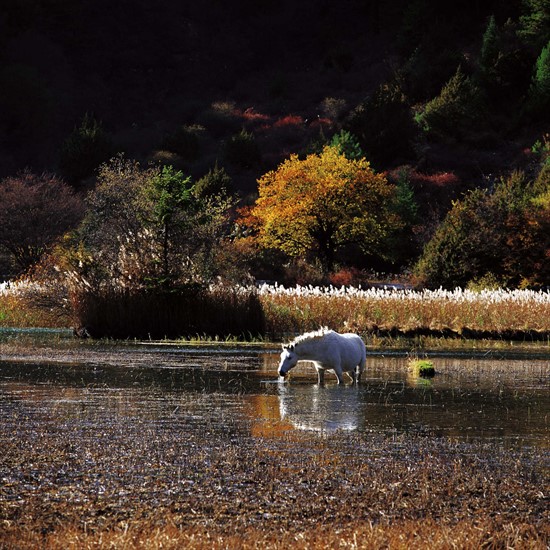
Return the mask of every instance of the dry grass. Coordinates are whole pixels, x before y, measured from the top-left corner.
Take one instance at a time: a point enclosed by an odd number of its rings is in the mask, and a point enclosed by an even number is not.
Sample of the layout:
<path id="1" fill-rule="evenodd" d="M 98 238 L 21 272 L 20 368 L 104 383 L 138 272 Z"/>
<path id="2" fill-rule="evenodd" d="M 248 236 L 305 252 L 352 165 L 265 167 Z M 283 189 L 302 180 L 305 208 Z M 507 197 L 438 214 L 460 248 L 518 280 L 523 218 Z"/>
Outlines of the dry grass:
<path id="1" fill-rule="evenodd" d="M 62 304 L 52 304 L 39 301 L 35 295 L 22 294 L 18 293 L 0 293 L 0 327 L 16 327 L 20 328 L 39 327 L 46 328 L 67 327 L 71 325 L 69 310 L 63 309 Z"/>
<path id="2" fill-rule="evenodd" d="M 6 435 L 2 437 L 3 454 L 0 463 L 4 482 L 0 490 L 0 538 L 3 548 L 261 548 L 380 548 L 545 548 L 550 540 L 548 505 L 547 461 L 544 449 L 518 451 L 489 448 L 481 444 L 465 445 L 446 440 L 432 440 L 408 434 L 402 436 L 371 434 L 367 437 L 344 433 L 322 437 L 293 431 L 276 439 L 249 437 L 232 424 L 180 433 L 177 427 L 152 428 L 149 424 L 134 426 L 131 418 L 112 424 L 102 424 L 100 435 L 84 432 L 76 445 L 73 421 L 68 417 L 60 430 L 43 430 L 38 423 L 35 432 L 26 435 L 33 444 L 7 443 Z"/>
<path id="3" fill-rule="evenodd" d="M 66 296 L 58 289 L 29 285 L 10 291 L 0 291 L 0 327 L 87 327 L 98 336 L 156 338 L 185 336 L 202 337 L 261 337 L 265 334 L 276 340 L 286 336 L 328 326 L 338 331 L 351 331 L 381 337 L 380 345 L 388 345 L 387 337 L 400 336 L 423 337 L 436 336 L 504 340 L 536 340 L 550 343 L 550 293 L 523 291 L 448 292 L 371 290 L 300 287 L 289 289 L 264 285 L 257 294 L 253 289 L 222 287 L 200 293 L 160 296 L 137 293 L 112 292 L 97 296 L 80 293 L 72 302 L 72 312 Z"/>
<path id="4" fill-rule="evenodd" d="M 0 286 L 0 327 L 86 328 L 88 333 L 95 337 L 158 339 L 183 336 L 204 337 L 254 337 L 264 333 L 263 316 L 256 292 L 252 289 L 234 287 L 216 286 L 206 289 L 199 287 L 186 289 L 176 292 L 159 292 L 115 290 L 111 289 L 94 292 L 69 292 L 63 285 L 34 283 L 23 281 L 7 289 Z"/>
<path id="5" fill-rule="evenodd" d="M 550 335 L 550 293 L 524 291 L 450 292 L 439 291 L 431 292 L 397 291 L 376 289 L 365 291 L 350 288 L 338 290 L 334 289 L 303 288 L 287 289 L 265 286 L 261 290 L 261 301 L 265 314 L 268 333 L 276 334 L 301 332 L 315 329 L 324 325 L 337 330 L 349 330 L 366 333 L 371 331 L 410 333 L 428 332 L 472 336 L 500 336 L 529 335 L 537 337 Z"/>
<path id="6" fill-rule="evenodd" d="M 427 519 L 423 521 L 399 521 L 390 526 L 372 523 L 340 526 L 322 526 L 298 532 L 289 532 L 282 529 L 270 532 L 255 528 L 246 528 L 236 532 L 222 532 L 215 528 L 183 528 L 174 523 L 173 518 L 168 515 L 163 526 L 145 520 L 128 523 L 112 530 L 88 533 L 77 527 L 69 526 L 44 535 L 32 533 L 18 533 L 15 540 L 5 540 L 6 548 L 41 548 L 48 550 L 123 548 L 128 550 L 139 549 L 178 549 L 182 548 L 241 549 L 288 549 L 330 548 L 355 549 L 391 548 L 397 550 L 421 549 L 444 550 L 455 548 L 477 550 L 481 548 L 545 549 L 547 534 L 539 532 L 530 525 L 512 523 L 501 525 L 492 520 L 474 521 L 464 521 L 454 524 Z"/>

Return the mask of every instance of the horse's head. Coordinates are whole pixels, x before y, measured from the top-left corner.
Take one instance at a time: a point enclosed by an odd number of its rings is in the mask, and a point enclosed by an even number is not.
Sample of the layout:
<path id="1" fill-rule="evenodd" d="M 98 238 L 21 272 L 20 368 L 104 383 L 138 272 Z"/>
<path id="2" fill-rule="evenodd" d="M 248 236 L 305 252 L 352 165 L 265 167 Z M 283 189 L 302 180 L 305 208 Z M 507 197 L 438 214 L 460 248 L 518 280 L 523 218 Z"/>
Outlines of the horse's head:
<path id="1" fill-rule="evenodd" d="M 280 356 L 280 361 L 278 369 L 278 373 L 280 377 L 285 377 L 288 372 L 296 365 L 298 361 L 298 357 L 295 351 L 294 345 L 290 345 L 288 346 L 283 346 L 283 350 Z"/>

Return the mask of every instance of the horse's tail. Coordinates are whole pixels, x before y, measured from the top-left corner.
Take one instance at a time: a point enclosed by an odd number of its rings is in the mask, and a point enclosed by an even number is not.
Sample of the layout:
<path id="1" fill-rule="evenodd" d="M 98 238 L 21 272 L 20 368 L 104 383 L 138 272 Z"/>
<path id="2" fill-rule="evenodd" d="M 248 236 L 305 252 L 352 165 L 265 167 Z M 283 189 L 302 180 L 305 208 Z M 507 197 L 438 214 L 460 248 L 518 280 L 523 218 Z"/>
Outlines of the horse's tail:
<path id="1" fill-rule="evenodd" d="M 361 337 L 361 358 L 359 366 L 359 376 L 362 374 L 366 367 L 366 347 L 365 343 Z"/>

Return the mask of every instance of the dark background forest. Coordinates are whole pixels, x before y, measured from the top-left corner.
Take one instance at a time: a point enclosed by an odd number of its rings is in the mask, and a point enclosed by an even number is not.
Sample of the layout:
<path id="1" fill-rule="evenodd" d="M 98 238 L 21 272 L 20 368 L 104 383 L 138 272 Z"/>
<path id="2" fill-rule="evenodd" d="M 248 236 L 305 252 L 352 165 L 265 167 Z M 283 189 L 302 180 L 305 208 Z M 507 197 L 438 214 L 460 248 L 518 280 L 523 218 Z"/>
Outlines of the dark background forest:
<path id="1" fill-rule="evenodd" d="M 216 167 L 223 167 L 242 203 L 254 202 L 258 178 L 293 153 L 315 152 L 341 130 L 350 132 L 373 167 L 397 181 L 404 166 L 419 211 L 413 254 L 418 256 L 456 201 L 475 188 L 492 189 L 498 180 L 522 169 L 525 183 L 538 181 L 537 196 L 543 196 L 548 180 L 540 177 L 548 149 L 550 65 L 543 53 L 550 39 L 549 0 L 436 1 L 324 0 L 205 1 L 198 3 L 175 0 L 23 0 L 4 4 L 0 9 L 0 178 L 9 178 L 25 169 L 37 174 L 46 171 L 60 176 L 80 194 L 93 189 L 98 166 L 118 152 L 136 160 L 171 165 L 198 180 Z M 392 264 L 374 260 L 374 268 L 401 270 L 417 257 L 403 257 Z M 15 268 L 4 261 L 0 275 L 13 275 Z M 537 281 L 543 280 L 539 258 Z M 445 105 L 445 85 L 451 106 Z"/>

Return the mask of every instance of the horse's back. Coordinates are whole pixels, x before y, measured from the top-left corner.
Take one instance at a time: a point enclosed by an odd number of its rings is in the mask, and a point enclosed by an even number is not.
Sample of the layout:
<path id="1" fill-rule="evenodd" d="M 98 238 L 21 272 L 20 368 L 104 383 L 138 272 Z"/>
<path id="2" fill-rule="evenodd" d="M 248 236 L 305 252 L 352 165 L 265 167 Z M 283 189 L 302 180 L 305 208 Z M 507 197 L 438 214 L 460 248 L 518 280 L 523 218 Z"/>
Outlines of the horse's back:
<path id="1" fill-rule="evenodd" d="M 359 349 L 363 349 L 365 346 L 363 339 L 358 335 L 354 333 L 347 333 L 343 334 L 338 335 L 345 339 L 351 343 Z"/>
<path id="2" fill-rule="evenodd" d="M 335 333 L 337 335 L 340 342 L 340 352 L 342 360 L 347 363 L 352 364 L 355 366 L 364 359 L 365 349 L 365 345 L 362 339 L 359 335 L 352 333 L 339 334 Z"/>

